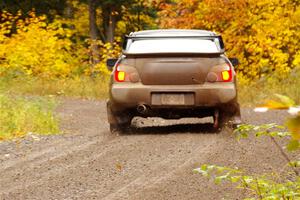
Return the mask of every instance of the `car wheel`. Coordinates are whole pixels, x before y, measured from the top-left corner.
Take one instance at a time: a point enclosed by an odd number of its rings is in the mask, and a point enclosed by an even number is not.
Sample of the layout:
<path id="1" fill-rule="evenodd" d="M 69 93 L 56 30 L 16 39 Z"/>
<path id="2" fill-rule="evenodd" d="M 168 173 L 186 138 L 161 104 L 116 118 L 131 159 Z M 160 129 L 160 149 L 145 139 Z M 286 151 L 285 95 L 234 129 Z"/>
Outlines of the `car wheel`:
<path id="1" fill-rule="evenodd" d="M 242 123 L 240 109 L 240 107 L 237 101 L 236 100 L 232 102 L 225 105 L 220 109 L 219 120 L 219 127 L 221 128 L 228 127 L 232 129 L 235 129 L 238 125 Z"/>
<path id="2" fill-rule="evenodd" d="M 130 112 L 116 113 L 113 112 L 112 109 L 110 102 L 108 102 L 107 105 L 107 113 L 108 121 L 110 125 L 110 131 L 112 134 L 116 134 L 119 135 L 129 130 L 131 125 L 131 121 L 133 117 Z"/>
<path id="3" fill-rule="evenodd" d="M 219 121 L 219 125 L 220 123 L 219 128 L 221 128 L 221 129 L 227 126 L 229 126 L 230 122 L 230 116 L 228 114 L 222 113 L 221 115 L 220 113 Z"/>
<path id="4" fill-rule="evenodd" d="M 219 124 L 220 124 L 219 126 L 221 129 L 225 127 L 227 127 L 231 129 L 233 129 L 238 128 L 236 127 L 242 123 L 240 116 L 234 116 L 223 113 L 223 114 L 220 115 Z"/>
<path id="5" fill-rule="evenodd" d="M 128 131 L 130 128 L 130 124 L 110 124 L 110 130 L 111 134 L 116 135 L 121 135 L 127 132 L 128 132 Z"/>
<path id="6" fill-rule="evenodd" d="M 213 129 L 215 132 L 219 132 L 222 131 L 223 128 L 227 127 L 231 127 L 231 115 L 226 112 L 225 112 L 217 109 L 214 111 L 213 120 Z"/>

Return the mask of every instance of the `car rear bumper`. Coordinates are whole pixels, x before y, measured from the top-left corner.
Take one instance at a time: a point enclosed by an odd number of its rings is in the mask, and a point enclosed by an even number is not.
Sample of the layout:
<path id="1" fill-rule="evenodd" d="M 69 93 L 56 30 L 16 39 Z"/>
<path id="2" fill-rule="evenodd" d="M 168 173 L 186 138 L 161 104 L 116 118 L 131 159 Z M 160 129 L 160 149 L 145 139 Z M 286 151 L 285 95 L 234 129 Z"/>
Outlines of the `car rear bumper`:
<path id="1" fill-rule="evenodd" d="M 141 83 L 117 83 L 112 85 L 110 92 L 110 99 L 113 104 L 116 104 L 124 108 L 134 107 L 140 104 L 144 104 L 155 107 L 166 107 L 168 106 L 155 102 L 154 104 L 152 94 L 177 93 L 192 94 L 193 101 L 186 101 L 189 103 L 181 105 L 184 106 L 198 107 L 209 106 L 214 106 L 227 103 L 231 101 L 236 98 L 236 89 L 235 84 L 230 82 L 231 83 L 207 83 L 200 85 L 144 85 Z"/>

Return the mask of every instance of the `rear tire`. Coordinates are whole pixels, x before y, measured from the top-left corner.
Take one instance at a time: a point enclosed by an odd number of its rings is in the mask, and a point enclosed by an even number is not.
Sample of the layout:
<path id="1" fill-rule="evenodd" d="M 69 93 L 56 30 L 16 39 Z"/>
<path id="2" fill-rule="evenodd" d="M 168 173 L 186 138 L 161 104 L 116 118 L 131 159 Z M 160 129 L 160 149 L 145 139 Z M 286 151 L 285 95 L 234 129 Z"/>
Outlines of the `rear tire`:
<path id="1" fill-rule="evenodd" d="M 219 120 L 220 126 L 218 126 L 222 129 L 227 126 L 229 126 L 230 122 L 230 115 L 229 115 L 225 113 L 221 113 L 220 116 Z"/>
<path id="2" fill-rule="evenodd" d="M 231 102 L 222 106 L 220 109 L 220 116 L 219 120 L 220 128 L 228 127 L 232 129 L 235 129 L 238 125 L 242 123 L 241 117 L 240 106 L 236 99 Z"/>
<path id="3" fill-rule="evenodd" d="M 225 113 L 221 113 L 219 120 L 220 128 L 223 129 L 225 127 L 229 127 L 227 128 L 233 129 L 238 128 L 236 127 L 242 123 L 240 115 L 233 115 L 233 116 L 229 114 Z"/>
<path id="4" fill-rule="evenodd" d="M 121 135 L 127 132 L 128 132 L 128 131 L 130 128 L 130 124 L 110 124 L 110 130 L 111 134 L 116 135 Z"/>
<path id="5" fill-rule="evenodd" d="M 110 127 L 110 132 L 115 135 L 121 135 L 128 131 L 130 129 L 131 125 L 131 121 L 133 117 L 130 112 L 126 112 L 126 111 L 121 113 L 121 112 L 116 113 L 112 111 L 112 106 L 110 102 L 108 100 L 107 105 L 107 114 L 108 120 Z"/>

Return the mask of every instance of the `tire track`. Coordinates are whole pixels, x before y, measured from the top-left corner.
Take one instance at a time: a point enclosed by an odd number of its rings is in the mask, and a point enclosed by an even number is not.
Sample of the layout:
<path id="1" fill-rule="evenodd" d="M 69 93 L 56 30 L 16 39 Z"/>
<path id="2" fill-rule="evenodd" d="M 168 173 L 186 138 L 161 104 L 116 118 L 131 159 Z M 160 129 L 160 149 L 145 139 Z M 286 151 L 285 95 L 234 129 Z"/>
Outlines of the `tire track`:
<path id="1" fill-rule="evenodd" d="M 258 143 L 254 140 L 245 141 L 240 148 L 235 139 L 230 134 L 223 132 L 219 134 L 203 134 L 210 127 L 206 124 L 197 126 L 198 120 L 191 119 L 191 125 L 179 125 L 172 121 L 164 121 L 162 127 L 150 127 L 160 123 L 158 119 L 145 121 L 147 128 L 143 131 L 138 130 L 137 134 L 118 136 L 110 136 L 105 118 L 105 103 L 96 101 L 66 100 L 64 104 L 58 110 L 58 114 L 67 118 L 63 123 L 63 130 L 74 130 L 75 134 L 71 133 L 61 136 L 55 136 L 41 142 L 32 142 L 17 149 L 13 144 L 8 150 L 27 157 L 17 156 L 1 161 L 0 174 L 0 199 L 110 199 L 193 199 L 201 197 L 208 199 L 220 199 L 225 190 L 230 193 L 229 199 L 235 195 L 233 189 L 215 186 L 191 175 L 190 171 L 196 163 L 213 163 L 227 165 L 238 162 L 254 171 L 259 171 L 273 164 L 280 169 L 280 158 L 277 158 L 271 150 L 270 143 L 266 141 L 261 142 L 257 148 Z M 243 115 L 248 123 L 268 123 L 272 118 L 272 122 L 281 122 L 284 117 L 283 113 L 277 112 L 254 116 L 252 110 L 243 110 Z M 185 118 L 184 123 L 189 121 Z"/>

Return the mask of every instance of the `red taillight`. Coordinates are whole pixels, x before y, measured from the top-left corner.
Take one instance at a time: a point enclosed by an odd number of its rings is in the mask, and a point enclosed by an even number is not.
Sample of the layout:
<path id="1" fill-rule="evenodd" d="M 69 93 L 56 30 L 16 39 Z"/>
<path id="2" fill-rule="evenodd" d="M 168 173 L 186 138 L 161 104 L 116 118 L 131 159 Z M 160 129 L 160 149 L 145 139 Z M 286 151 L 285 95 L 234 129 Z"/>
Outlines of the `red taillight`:
<path id="1" fill-rule="evenodd" d="M 229 63 L 225 63 L 218 65 L 214 66 L 210 72 L 208 73 L 207 77 L 207 81 L 210 82 L 231 82 L 233 81 L 234 71 L 232 67 Z"/>
<path id="2" fill-rule="evenodd" d="M 116 69 L 115 74 L 115 80 L 119 82 L 124 82 L 126 77 L 126 73 L 123 71 L 117 71 Z"/>
<path id="3" fill-rule="evenodd" d="M 128 65 L 118 64 L 117 65 L 115 68 L 114 74 L 114 78 L 116 82 L 130 82 L 134 83 L 139 82 L 139 76 L 135 68 Z"/>
<path id="4" fill-rule="evenodd" d="M 229 69 L 230 70 L 225 70 L 221 72 L 222 81 L 224 82 L 228 82 L 232 81 L 232 71 L 230 66 Z"/>
<path id="5" fill-rule="evenodd" d="M 222 71 L 222 80 L 226 82 L 231 80 L 231 71 Z"/>

